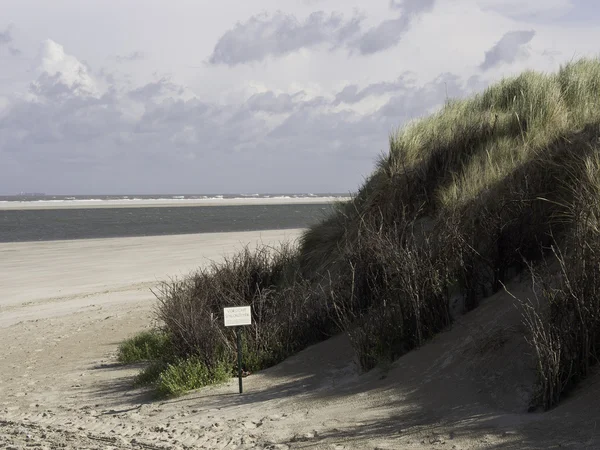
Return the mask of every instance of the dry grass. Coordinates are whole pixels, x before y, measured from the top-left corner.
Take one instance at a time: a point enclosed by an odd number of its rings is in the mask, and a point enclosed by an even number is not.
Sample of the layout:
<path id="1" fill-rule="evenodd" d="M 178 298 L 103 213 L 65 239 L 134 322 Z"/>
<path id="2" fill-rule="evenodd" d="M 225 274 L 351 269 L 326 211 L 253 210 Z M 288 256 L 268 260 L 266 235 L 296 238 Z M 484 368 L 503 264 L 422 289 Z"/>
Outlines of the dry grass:
<path id="1" fill-rule="evenodd" d="M 356 242 L 345 250 L 344 255 L 348 269 L 349 280 L 342 275 L 331 282 L 330 298 L 337 323 L 349 336 L 363 370 L 368 370 L 381 363 L 390 362 L 410 350 L 421 345 L 428 339 L 451 323 L 448 290 L 451 280 L 448 263 L 448 254 L 419 231 L 415 223 L 407 221 L 390 229 L 376 228 L 364 222 Z"/>

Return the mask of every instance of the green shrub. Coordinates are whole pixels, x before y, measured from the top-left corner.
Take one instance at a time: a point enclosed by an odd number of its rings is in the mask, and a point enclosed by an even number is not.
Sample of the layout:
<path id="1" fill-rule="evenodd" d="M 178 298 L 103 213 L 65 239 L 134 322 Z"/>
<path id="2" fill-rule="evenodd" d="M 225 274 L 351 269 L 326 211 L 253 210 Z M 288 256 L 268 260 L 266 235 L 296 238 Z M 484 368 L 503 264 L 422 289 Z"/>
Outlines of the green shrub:
<path id="1" fill-rule="evenodd" d="M 160 358 L 169 351 L 170 343 L 168 335 L 161 331 L 156 330 L 150 331 L 143 331 L 121 343 L 118 349 L 118 361 L 124 363 L 129 363 L 154 360 Z"/>
<path id="2" fill-rule="evenodd" d="M 159 378 L 161 374 L 167 367 L 168 363 L 161 359 L 157 359 L 159 360 L 152 361 L 135 377 L 134 382 L 134 386 L 137 387 L 150 386 L 154 385 Z"/>
<path id="3" fill-rule="evenodd" d="M 216 363 L 213 368 L 209 369 L 200 358 L 194 357 L 167 364 L 161 372 L 156 381 L 156 390 L 159 396 L 168 397 L 178 396 L 188 391 L 200 388 L 208 385 L 226 381 L 232 375 L 232 367 L 226 363 L 221 361 Z"/>

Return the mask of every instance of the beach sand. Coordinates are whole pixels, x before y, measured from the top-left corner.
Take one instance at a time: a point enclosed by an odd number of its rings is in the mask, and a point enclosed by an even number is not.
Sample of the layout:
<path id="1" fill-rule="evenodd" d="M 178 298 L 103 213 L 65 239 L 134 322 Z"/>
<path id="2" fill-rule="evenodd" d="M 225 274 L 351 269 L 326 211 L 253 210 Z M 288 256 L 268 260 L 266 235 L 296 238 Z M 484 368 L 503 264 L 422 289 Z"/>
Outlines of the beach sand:
<path id="1" fill-rule="evenodd" d="M 598 374 L 594 375 L 556 409 L 544 414 L 526 412 L 535 374 L 527 359 L 519 315 L 509 295 L 502 292 L 483 302 L 479 309 L 458 319 L 451 329 L 387 367 L 362 374 L 357 371 L 350 345 L 343 335 L 304 350 L 275 367 L 244 378 L 245 394 L 237 394 L 237 380 L 196 391 L 180 398 L 160 401 L 153 399 L 147 389 L 134 389 L 131 381 L 141 366 L 122 366 L 115 361 L 118 342 L 152 325 L 154 299 L 150 290 L 160 280 L 183 275 L 246 244 L 271 243 L 299 236 L 300 230 L 279 231 L 0 244 L 0 448 L 137 449 L 289 449 L 403 449 L 554 448 L 559 444 L 568 448 L 600 448 L 600 434 L 594 422 L 600 415 Z M 516 294 L 527 294 L 525 285 L 510 285 Z"/>
<path id="2" fill-rule="evenodd" d="M 307 197 L 295 198 L 291 197 L 285 198 L 280 197 L 264 198 L 249 198 L 236 198 L 178 199 L 152 199 L 110 200 L 66 200 L 54 201 L 50 200 L 30 201 L 9 201 L 0 202 L 0 210 L 29 210 L 52 209 L 110 208 L 168 207 L 188 206 L 239 206 L 262 205 L 307 204 L 328 204 L 337 201 L 345 201 L 350 197 Z"/>
<path id="3" fill-rule="evenodd" d="M 29 320 L 80 312 L 83 308 L 117 306 L 139 301 L 151 302 L 153 298 L 149 289 L 160 281 L 175 277 L 181 277 L 211 261 L 216 261 L 247 244 L 255 245 L 260 242 L 271 244 L 282 240 L 295 239 L 301 230 L 267 231 L 117 238 L 15 243 L 0 243 L 0 284 L 2 295 L 0 299 L 0 327 L 4 327 L 25 319 Z"/>

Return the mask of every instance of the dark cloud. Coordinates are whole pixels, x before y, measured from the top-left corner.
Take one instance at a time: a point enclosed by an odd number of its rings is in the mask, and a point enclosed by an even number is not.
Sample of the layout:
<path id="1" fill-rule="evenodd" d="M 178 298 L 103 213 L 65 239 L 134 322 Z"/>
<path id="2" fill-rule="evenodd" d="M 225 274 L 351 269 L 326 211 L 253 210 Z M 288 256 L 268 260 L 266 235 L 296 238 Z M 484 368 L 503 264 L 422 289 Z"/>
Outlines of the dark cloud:
<path id="1" fill-rule="evenodd" d="M 146 58 L 146 56 L 143 52 L 139 51 L 135 51 L 131 53 L 126 55 L 118 55 L 114 58 L 117 62 L 121 63 L 137 61 L 142 60 Z"/>
<path id="2" fill-rule="evenodd" d="M 310 98 L 306 98 L 306 94 L 303 90 L 292 94 L 283 93 L 277 94 L 271 91 L 266 91 L 251 96 L 246 102 L 245 106 L 249 111 L 258 112 L 262 112 L 272 114 L 286 114 L 303 110 L 330 106 L 331 101 L 322 96 Z"/>
<path id="3" fill-rule="evenodd" d="M 427 114 L 431 109 L 441 105 L 449 99 L 461 98 L 472 92 L 475 87 L 475 84 L 463 86 L 459 77 L 453 74 L 446 73 L 441 75 L 434 80 L 422 86 L 418 87 L 407 85 L 405 89 L 398 94 L 393 96 L 378 112 L 380 116 L 388 119 L 392 119 L 398 124 L 406 122 Z"/>
<path id="4" fill-rule="evenodd" d="M 513 63 L 523 51 L 522 46 L 530 42 L 535 35 L 535 30 L 521 30 L 508 32 L 489 50 L 485 54 L 485 58 L 483 62 L 479 67 L 483 70 L 488 70 L 502 63 Z"/>
<path id="5" fill-rule="evenodd" d="M 152 82 L 128 92 L 129 97 L 140 102 L 150 101 L 163 95 L 179 93 L 180 94 L 183 92 L 181 87 L 178 87 L 167 78 L 162 78 L 156 81 Z"/>
<path id="6" fill-rule="evenodd" d="M 34 82 L 29 85 L 30 92 L 40 98 L 55 102 L 65 101 L 73 99 L 79 100 L 83 97 L 91 96 L 93 93 L 89 85 L 85 83 L 87 78 L 83 77 L 70 83 L 66 83 L 61 72 L 51 75 L 44 71 Z"/>
<path id="7" fill-rule="evenodd" d="M 272 113 L 283 113 L 290 112 L 294 107 L 293 97 L 288 94 L 276 94 L 270 91 L 265 92 L 252 95 L 246 102 L 249 109 L 253 111 L 260 111 Z"/>
<path id="8" fill-rule="evenodd" d="M 117 79 L 114 73 L 104 68 L 103 68 L 96 72 L 97 76 L 102 79 L 106 81 L 111 86 L 115 84 L 117 80 Z"/>
<path id="9" fill-rule="evenodd" d="M 10 44 L 13 40 L 11 32 L 12 27 L 10 26 L 3 31 L 0 31 L 0 46 Z"/>
<path id="10" fill-rule="evenodd" d="M 225 64 L 230 66 L 264 60 L 268 57 L 280 57 L 304 48 L 312 48 L 322 45 L 327 45 L 328 50 L 332 51 L 343 47 L 366 56 L 396 46 L 416 18 L 432 9 L 436 0 L 406 0 L 402 1 L 392 0 L 389 5 L 400 16 L 382 22 L 363 33 L 361 27 L 364 17 L 357 15 L 347 20 L 339 13 L 333 13 L 329 15 L 322 11 L 314 12 L 302 23 L 294 15 L 279 12 L 273 15 L 265 14 L 254 16 L 245 22 L 236 24 L 234 28 L 226 32 L 218 41 L 209 59 L 210 64 Z"/>
<path id="11" fill-rule="evenodd" d="M 389 93 L 396 93 L 405 90 L 411 81 L 408 73 L 405 73 L 396 80 L 391 82 L 380 82 L 371 84 L 363 89 L 359 89 L 357 85 L 349 85 L 347 86 L 335 96 L 334 106 L 342 103 L 351 104 L 359 102 L 365 98 L 372 96 L 380 96 Z"/>
<path id="12" fill-rule="evenodd" d="M 336 48 L 344 44 L 359 33 L 362 18 L 358 16 L 345 20 L 341 14 L 335 13 L 328 15 L 322 11 L 311 13 L 302 23 L 292 15 L 279 12 L 273 15 L 264 14 L 252 17 L 244 23 L 237 23 L 234 28 L 226 32 L 218 41 L 208 61 L 212 64 L 225 64 L 229 66 L 263 60 L 270 56 L 280 57 L 304 48 L 312 48 L 326 43 L 331 48 Z"/>
<path id="13" fill-rule="evenodd" d="M 0 47 L 4 46 L 8 46 L 8 51 L 11 56 L 17 57 L 22 55 L 21 50 L 10 44 L 14 43 L 14 38 L 13 40 L 12 33 L 13 26 L 11 23 L 4 31 L 0 31 Z"/>
<path id="14" fill-rule="evenodd" d="M 313 108 L 329 106 L 330 105 L 330 101 L 326 99 L 326 98 L 322 96 L 317 96 L 319 97 L 315 97 L 308 100 L 302 100 L 299 105 L 299 109 L 309 108 Z"/>
<path id="15" fill-rule="evenodd" d="M 211 104 L 197 99 L 182 100 L 173 96 L 158 102 L 143 102 L 143 115 L 124 114 L 123 94 L 106 94 L 100 97 L 82 96 L 75 86 L 69 86 L 58 77 L 44 76 L 30 92 L 37 97 L 36 101 L 19 100 L 0 120 L 0 177 L 3 189 L 18 191 L 25 179 L 34 184 L 37 190 L 49 192 L 140 192 L 146 189 L 165 192 L 270 192 L 311 191 L 318 192 L 346 191 L 356 187 L 380 150 L 386 145 L 388 126 L 357 114 L 328 112 L 323 98 L 305 100 L 302 95 L 263 93 L 257 95 L 248 103 L 232 106 Z M 290 101 L 294 102 L 293 110 L 275 130 L 261 116 L 260 111 L 282 111 L 291 106 Z M 311 181 L 307 182 L 306 173 L 311 173 Z"/>
<path id="16" fill-rule="evenodd" d="M 391 8 L 400 12 L 400 17 L 384 21 L 378 25 L 368 30 L 361 36 L 352 43 L 351 48 L 357 50 L 364 55 L 373 54 L 393 47 L 399 43 L 403 36 L 408 30 L 415 18 L 431 10 L 434 6 L 435 0 L 405 0 L 401 2 L 392 0 L 390 3 Z"/>
<path id="17" fill-rule="evenodd" d="M 58 168 L 65 162 L 82 161 L 91 162 L 111 156 L 110 145 L 97 153 L 82 151 L 80 145 L 85 144 L 96 145 L 112 134 L 124 129 L 125 123 L 114 96 L 108 94 L 98 98 L 85 94 L 77 83 L 67 84 L 60 78 L 60 74 L 54 75 L 42 74 L 30 87 L 30 93 L 36 96 L 36 101 L 21 101 L 12 105 L 6 115 L 0 121 L 0 142 L 4 141 L 6 145 L 5 149 L 14 154 L 13 158 L 26 163 L 34 159 L 50 168 Z"/>
<path id="18" fill-rule="evenodd" d="M 465 84 L 455 75 L 447 73 L 422 86 L 416 86 L 410 81 L 396 81 L 388 84 L 401 86 L 384 106 L 369 114 L 360 114 L 350 111 L 332 111 L 328 108 L 305 109 L 296 111 L 268 134 L 268 145 L 277 148 L 298 148 L 298 151 L 340 155 L 356 160 L 373 160 L 377 155 L 386 150 L 387 138 L 392 131 L 404 123 L 427 114 L 444 103 L 448 98 L 462 98 L 484 87 L 481 83 L 471 80 Z M 377 92 L 381 90 L 382 83 L 375 83 L 357 92 Z M 404 75 L 397 80 L 408 80 Z"/>
<path id="19" fill-rule="evenodd" d="M 387 20 L 370 29 L 354 42 L 351 48 L 358 50 L 361 54 L 366 55 L 376 53 L 392 47 L 398 44 L 402 36 L 407 30 L 411 21 L 408 16 L 404 15 L 396 19 Z"/>
<path id="20" fill-rule="evenodd" d="M 402 14 L 411 15 L 421 14 L 421 13 L 430 11 L 432 10 L 436 0 L 391 0 L 390 3 L 390 8 L 400 10 Z"/>
<path id="21" fill-rule="evenodd" d="M 63 81 L 60 73 L 52 75 L 43 72 L 38 79 L 30 84 L 30 92 L 34 94 L 38 97 L 54 101 L 71 97 L 75 97 L 81 85 L 77 84 L 70 86 Z"/>
<path id="22" fill-rule="evenodd" d="M 373 138 L 380 130 L 364 126 L 372 121 L 371 117 L 361 115 L 351 111 L 334 112 L 319 109 L 315 110 L 304 110 L 293 113 L 287 119 L 268 134 L 269 138 L 277 140 L 284 140 L 289 145 L 292 139 L 300 139 L 307 152 L 335 151 L 342 142 L 347 149 L 353 147 L 352 143 L 362 136 Z M 385 133 L 378 138 L 385 139 L 387 135 Z"/>

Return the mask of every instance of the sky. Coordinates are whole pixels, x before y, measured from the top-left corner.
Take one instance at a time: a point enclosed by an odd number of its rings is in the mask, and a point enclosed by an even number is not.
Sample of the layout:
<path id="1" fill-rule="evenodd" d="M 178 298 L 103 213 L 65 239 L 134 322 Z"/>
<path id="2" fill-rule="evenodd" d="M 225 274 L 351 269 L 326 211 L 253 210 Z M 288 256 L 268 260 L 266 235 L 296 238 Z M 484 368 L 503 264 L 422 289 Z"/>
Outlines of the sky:
<path id="1" fill-rule="evenodd" d="M 24 191 L 54 194 L 85 194 L 354 192 L 374 168 L 377 158 L 386 152 L 390 135 L 411 121 L 436 111 L 449 98 L 462 98 L 482 90 L 491 83 L 526 70 L 554 71 L 568 61 L 600 55 L 600 6 L 596 0 L 218 0 L 1 0 L 0 29 L 0 194 L 9 195 Z"/>

